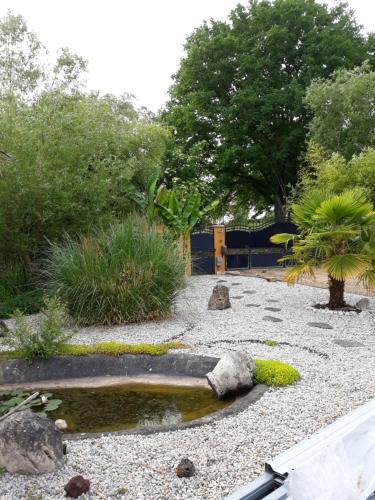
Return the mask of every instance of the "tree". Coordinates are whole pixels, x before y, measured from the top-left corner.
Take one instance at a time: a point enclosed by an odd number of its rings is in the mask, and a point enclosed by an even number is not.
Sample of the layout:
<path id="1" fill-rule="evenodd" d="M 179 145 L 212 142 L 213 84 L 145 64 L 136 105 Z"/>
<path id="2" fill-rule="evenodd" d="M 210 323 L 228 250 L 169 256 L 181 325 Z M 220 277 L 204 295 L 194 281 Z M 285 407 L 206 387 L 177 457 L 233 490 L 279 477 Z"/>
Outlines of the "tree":
<path id="1" fill-rule="evenodd" d="M 300 163 L 304 150 L 311 112 L 304 105 L 305 90 L 316 77 L 327 77 L 336 69 L 342 67 L 350 68 L 363 62 L 366 57 L 366 42 L 351 12 L 344 3 L 330 9 L 314 0 L 251 0 L 248 7 L 238 6 L 231 14 L 228 23 L 212 21 L 201 26 L 188 38 L 185 46 L 186 54 L 175 77 L 170 93 L 170 100 L 161 118 L 172 128 L 177 155 L 170 155 L 169 177 L 184 180 L 198 179 L 205 185 L 210 184 L 215 194 L 222 191 L 228 200 L 234 197 L 262 208 L 274 205 L 276 215 L 281 215 L 291 186 L 295 184 Z M 189 160 L 184 163 L 183 155 Z"/>
<path id="2" fill-rule="evenodd" d="M 310 133 L 311 141 L 317 143 L 329 154 L 338 153 L 348 160 L 361 153 L 364 148 L 375 147 L 375 72 L 371 71 L 368 63 L 352 70 L 339 69 L 328 80 L 318 80 L 312 83 L 306 94 L 306 101 L 313 114 L 313 118 L 310 127 Z"/>
<path id="3" fill-rule="evenodd" d="M 34 32 L 29 30 L 26 22 L 21 15 L 15 15 L 9 10 L 6 16 L 0 20 L 0 97 L 9 96 L 14 96 L 25 99 L 31 99 L 47 90 L 56 90 L 75 91 L 80 88 L 82 75 L 87 69 L 87 62 L 81 57 L 72 53 L 66 48 L 62 48 L 55 63 L 50 68 L 41 62 L 47 58 L 48 53 Z"/>
<path id="4" fill-rule="evenodd" d="M 134 204 L 128 194 L 128 187 L 131 183 L 139 190 L 144 190 L 148 179 L 155 166 L 160 168 L 164 154 L 167 135 L 164 129 L 139 117 L 128 101 L 110 96 L 85 95 L 80 93 L 66 94 L 62 91 L 46 92 L 31 104 L 13 98 L 4 99 L 0 104 L 0 143 L 13 160 L 9 162 L 0 162 L 0 255 L 4 258 L 19 258 L 28 263 L 43 254 L 50 241 L 59 241 L 65 233 L 74 235 L 122 217 L 134 209 Z"/>
<path id="5" fill-rule="evenodd" d="M 292 254 L 284 257 L 281 261 L 288 261 L 293 263 L 294 267 L 290 269 L 285 278 L 288 283 L 292 283 L 306 275 L 314 275 L 314 268 L 319 267 L 327 271 L 329 286 L 329 300 L 327 307 L 331 309 L 341 309 L 347 307 L 344 298 L 345 279 L 356 278 L 367 286 L 375 287 L 375 213 L 371 204 L 363 197 L 352 191 L 346 191 L 338 195 L 330 195 L 321 191 L 304 197 L 301 202 L 292 206 L 292 218 L 298 227 L 299 235 L 283 233 L 271 237 L 272 242 L 278 244 L 292 244 L 291 248 Z"/>

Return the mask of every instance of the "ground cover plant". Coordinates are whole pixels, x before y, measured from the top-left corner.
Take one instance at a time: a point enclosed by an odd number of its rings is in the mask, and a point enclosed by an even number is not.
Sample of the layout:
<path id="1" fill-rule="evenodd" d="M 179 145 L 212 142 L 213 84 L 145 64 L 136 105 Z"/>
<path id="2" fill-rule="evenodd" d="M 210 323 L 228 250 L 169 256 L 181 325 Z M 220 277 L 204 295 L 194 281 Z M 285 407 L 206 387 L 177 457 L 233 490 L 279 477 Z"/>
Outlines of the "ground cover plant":
<path id="1" fill-rule="evenodd" d="M 329 290 L 329 301 L 326 306 L 331 309 L 341 309 L 347 307 L 344 297 L 345 280 L 349 278 L 356 278 L 367 286 L 375 286 L 375 214 L 372 204 L 355 191 L 347 191 L 337 195 L 330 195 L 321 190 L 310 195 L 305 195 L 300 202 L 292 205 L 292 218 L 298 227 L 299 235 L 285 233 L 272 236 L 271 241 L 278 244 L 291 244 L 291 254 L 284 257 L 279 261 L 286 261 L 294 265 L 286 275 L 286 281 L 291 284 L 306 275 L 314 276 L 314 268 L 321 268 L 328 272 Z"/>
<path id="2" fill-rule="evenodd" d="M 177 244 L 166 234 L 160 234 L 143 219 L 135 215 L 125 219 L 122 223 L 112 226 L 107 230 L 100 230 L 91 236 L 84 236 L 77 241 L 67 236 L 63 244 L 53 244 L 47 274 L 51 290 L 62 298 L 73 318 L 81 325 L 100 324 L 117 324 L 162 319 L 171 313 L 177 293 L 184 285 L 184 262 L 180 259 Z"/>
<path id="3" fill-rule="evenodd" d="M 143 343 L 135 344 L 128 344 L 115 341 L 108 341 L 92 344 L 62 344 L 59 349 L 54 355 L 59 355 L 82 356 L 101 354 L 101 355 L 118 356 L 125 354 L 159 356 L 167 353 L 172 349 L 184 349 L 190 347 L 182 342 L 174 341 L 156 344 Z M 26 357 L 25 352 L 21 350 L 13 350 L 0 352 L 0 359 L 21 359 Z"/>
<path id="4" fill-rule="evenodd" d="M 288 364 L 280 361 L 272 360 L 265 360 L 255 359 L 254 383 L 265 384 L 271 386 L 278 386 L 280 387 L 290 385 L 300 380 L 301 376 L 299 372 L 295 368 Z"/>

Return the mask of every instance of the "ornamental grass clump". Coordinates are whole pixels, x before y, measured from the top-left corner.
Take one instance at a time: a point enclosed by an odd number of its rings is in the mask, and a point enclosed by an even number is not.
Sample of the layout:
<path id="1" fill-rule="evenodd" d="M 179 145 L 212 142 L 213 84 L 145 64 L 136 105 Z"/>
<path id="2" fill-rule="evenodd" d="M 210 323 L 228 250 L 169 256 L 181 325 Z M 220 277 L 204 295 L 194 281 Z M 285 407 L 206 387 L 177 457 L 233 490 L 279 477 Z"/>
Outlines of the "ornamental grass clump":
<path id="1" fill-rule="evenodd" d="M 179 256 L 177 245 L 166 235 L 159 234 L 155 229 L 149 227 L 144 220 L 136 216 L 131 216 L 121 223 L 111 226 L 108 231 L 101 230 L 91 236 L 83 236 L 77 241 L 67 236 L 63 244 L 53 244 L 47 271 L 51 289 L 61 297 L 73 318 L 80 324 L 85 325 L 101 324 L 106 325 L 162 319 L 171 313 L 177 293 L 184 286 L 184 265 Z"/>

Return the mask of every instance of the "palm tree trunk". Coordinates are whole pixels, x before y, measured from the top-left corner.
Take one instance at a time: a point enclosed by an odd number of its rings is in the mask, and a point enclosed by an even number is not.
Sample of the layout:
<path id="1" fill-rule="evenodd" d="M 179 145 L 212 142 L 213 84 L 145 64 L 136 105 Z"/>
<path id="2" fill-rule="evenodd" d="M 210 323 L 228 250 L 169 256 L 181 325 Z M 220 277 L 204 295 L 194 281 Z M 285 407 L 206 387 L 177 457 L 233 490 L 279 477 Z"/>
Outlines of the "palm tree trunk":
<path id="1" fill-rule="evenodd" d="M 328 278 L 329 284 L 329 292 L 330 296 L 328 305 L 329 309 L 339 309 L 345 307 L 346 305 L 344 298 L 344 292 L 345 282 L 334 278 L 330 274 Z"/>

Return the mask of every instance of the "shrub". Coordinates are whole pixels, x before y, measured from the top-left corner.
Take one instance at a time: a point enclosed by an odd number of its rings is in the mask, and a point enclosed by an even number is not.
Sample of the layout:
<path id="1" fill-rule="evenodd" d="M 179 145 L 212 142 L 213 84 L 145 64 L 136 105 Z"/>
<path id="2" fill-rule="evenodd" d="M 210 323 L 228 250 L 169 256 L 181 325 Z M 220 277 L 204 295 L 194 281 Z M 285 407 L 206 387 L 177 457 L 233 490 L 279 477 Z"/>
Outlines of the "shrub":
<path id="1" fill-rule="evenodd" d="M 118 324 L 126 322 L 137 322 L 164 318 L 170 313 L 177 293 L 184 283 L 184 266 L 179 256 L 177 245 L 166 236 L 161 235 L 147 225 L 143 219 L 135 216 L 126 219 L 123 223 L 114 225 L 107 231 L 99 231 L 91 237 L 81 237 L 78 242 L 66 237 L 62 245 L 53 244 L 48 270 L 49 278 L 52 290 L 60 296 L 67 305 L 70 313 L 81 324 Z"/>
<path id="2" fill-rule="evenodd" d="M 71 334 L 65 333 L 64 328 L 66 325 L 66 311 L 59 299 L 55 297 L 44 298 L 44 307 L 42 310 L 43 319 L 37 328 L 33 329 L 28 323 L 24 315 L 18 310 L 14 315 L 15 326 L 6 335 L 6 341 L 8 345 L 20 353 L 20 357 L 31 358 L 39 357 L 46 358 L 58 354 L 67 340 L 71 338 Z"/>
<path id="3" fill-rule="evenodd" d="M 33 276 L 27 271 L 21 263 L 15 262 L 6 262 L 0 269 L 0 318 L 10 318 L 17 308 L 26 314 L 32 314 L 39 311 L 42 305 L 42 300 L 43 294 L 42 290 L 35 287 Z"/>
<path id="4" fill-rule="evenodd" d="M 261 383 L 272 386 L 286 386 L 295 383 L 301 379 L 300 373 L 293 367 L 283 362 L 272 360 L 262 360 L 256 359 L 255 362 L 256 369 L 254 375 L 254 383 Z"/>

